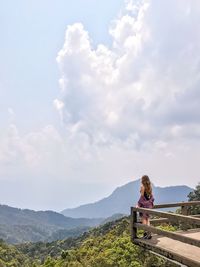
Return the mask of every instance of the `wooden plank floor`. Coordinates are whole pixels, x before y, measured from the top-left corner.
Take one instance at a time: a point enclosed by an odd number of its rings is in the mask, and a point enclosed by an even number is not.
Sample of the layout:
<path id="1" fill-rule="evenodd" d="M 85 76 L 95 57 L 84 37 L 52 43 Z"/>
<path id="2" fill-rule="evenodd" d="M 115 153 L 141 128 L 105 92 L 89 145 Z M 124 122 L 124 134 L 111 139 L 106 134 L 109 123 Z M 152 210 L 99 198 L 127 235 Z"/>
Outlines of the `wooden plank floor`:
<path id="1" fill-rule="evenodd" d="M 139 238 L 135 239 L 134 242 L 135 243 L 143 247 L 151 250 L 170 259 L 174 260 L 180 263 L 190 267 L 200 267 L 200 248 L 192 245 L 186 244 L 182 242 L 165 237 L 157 235 L 153 235 L 152 239 L 150 240 L 139 239 Z M 195 230 L 182 231 L 176 232 L 181 234 L 182 235 L 188 236 L 192 238 L 200 240 L 200 229 L 193 229 Z"/>

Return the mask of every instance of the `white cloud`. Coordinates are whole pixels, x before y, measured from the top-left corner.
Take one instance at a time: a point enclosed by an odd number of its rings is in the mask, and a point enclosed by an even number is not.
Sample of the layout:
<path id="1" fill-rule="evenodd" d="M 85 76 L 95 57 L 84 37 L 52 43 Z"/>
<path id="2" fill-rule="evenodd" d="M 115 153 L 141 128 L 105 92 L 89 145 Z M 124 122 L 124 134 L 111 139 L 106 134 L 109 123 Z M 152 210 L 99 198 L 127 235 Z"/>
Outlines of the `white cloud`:
<path id="1" fill-rule="evenodd" d="M 58 111 L 63 109 L 64 107 L 64 103 L 61 101 L 57 99 L 55 99 L 54 102 L 54 104 L 56 108 Z"/>
<path id="2" fill-rule="evenodd" d="M 186 147 L 194 148 L 195 144 L 199 143 L 200 107 L 200 73 L 199 69 L 200 55 L 200 31 L 197 26 L 200 21 L 200 4 L 196 1 L 165 1 L 161 6 L 160 1 L 147 1 L 126 1 L 126 5 L 116 20 L 112 22 L 109 32 L 114 40 L 111 48 L 101 44 L 94 48 L 88 33 L 80 23 L 68 26 L 63 47 L 58 54 L 57 60 L 61 73 L 61 78 L 60 82 L 62 107 L 61 111 L 61 117 L 69 135 L 72 140 L 81 140 L 81 146 L 78 153 L 83 149 L 82 156 L 95 154 L 96 160 L 107 157 L 104 147 L 108 146 L 111 151 L 119 150 L 128 156 L 128 149 L 132 152 L 133 161 L 142 154 L 144 159 L 144 165 L 148 166 L 148 155 L 153 153 L 152 158 L 165 162 L 166 158 L 184 161 L 180 151 L 184 152 Z M 152 165 L 155 174 L 161 174 L 163 170 L 156 171 Z M 176 167 L 173 171 L 179 173 Z M 135 170 L 129 168 L 130 172 Z"/>
<path id="3" fill-rule="evenodd" d="M 57 59 L 62 75 L 62 81 L 68 81 L 60 83 L 63 94 L 62 101 L 62 115 L 69 130 L 76 127 L 76 131 L 87 134 L 94 143 L 98 141 L 98 136 L 103 134 L 105 142 L 112 142 L 117 139 L 125 140 L 134 134 L 138 136 L 141 145 L 156 138 L 173 138 L 170 134 L 177 125 L 189 125 L 196 118 L 195 123 L 199 124 L 199 118 L 198 107 L 200 103 L 199 84 L 199 68 L 200 57 L 198 53 L 200 44 L 200 33 L 197 27 L 193 27 L 199 20 L 200 5 L 193 1 L 176 2 L 168 1 L 161 5 L 159 1 L 152 2 L 148 1 L 128 1 L 125 9 L 120 16 L 112 25 L 110 32 L 113 38 L 113 45 L 111 49 L 100 44 L 96 49 L 92 47 L 88 32 L 84 30 L 83 25 L 78 23 L 67 27 L 64 46 L 58 55 Z"/>
<path id="4" fill-rule="evenodd" d="M 45 126 L 41 131 L 35 132 L 30 132 L 26 134 L 22 135 L 15 124 L 10 124 L 8 129 L 6 133 L 2 137 L 1 135 L 0 144 L 1 149 L 0 156 L 0 165 L 7 165 L 11 167 L 11 170 L 7 170 L 12 172 L 12 167 L 16 167 L 19 172 L 23 170 L 29 171 L 33 171 L 38 168 L 39 171 L 46 168 L 48 169 L 48 165 L 52 168 L 52 158 L 54 159 L 56 153 L 59 158 L 59 150 L 61 142 L 61 138 L 59 134 L 53 126 L 49 125 Z"/>

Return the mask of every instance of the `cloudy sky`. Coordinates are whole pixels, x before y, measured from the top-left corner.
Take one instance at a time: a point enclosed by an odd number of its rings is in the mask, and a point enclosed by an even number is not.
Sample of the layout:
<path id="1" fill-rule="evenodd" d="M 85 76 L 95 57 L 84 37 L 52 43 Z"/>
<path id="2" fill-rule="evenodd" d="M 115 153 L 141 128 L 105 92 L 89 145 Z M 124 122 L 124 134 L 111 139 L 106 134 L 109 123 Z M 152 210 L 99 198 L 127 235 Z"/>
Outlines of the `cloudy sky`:
<path id="1" fill-rule="evenodd" d="M 61 210 L 105 197 L 117 187 L 148 173 L 154 184 L 161 186 L 184 184 L 194 187 L 200 180 L 199 164 L 200 150 L 200 2 L 196 0 L 170 0 L 166 1 L 114 0 L 75 0 L 71 1 L 59 0 L 31 0 L 7 1 L 1 0 L 0 17 L 0 30 L 1 34 L 0 51 L 0 203 L 24 208 Z"/>

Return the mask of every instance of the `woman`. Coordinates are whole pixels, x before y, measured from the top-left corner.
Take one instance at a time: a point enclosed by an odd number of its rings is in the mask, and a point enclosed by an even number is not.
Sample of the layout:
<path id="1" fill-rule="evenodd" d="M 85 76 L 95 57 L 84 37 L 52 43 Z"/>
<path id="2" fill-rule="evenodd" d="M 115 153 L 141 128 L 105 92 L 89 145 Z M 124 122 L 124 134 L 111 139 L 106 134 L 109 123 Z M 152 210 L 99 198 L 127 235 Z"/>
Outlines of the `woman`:
<path id="1" fill-rule="evenodd" d="M 154 202 L 154 198 L 153 196 L 151 183 L 149 178 L 147 175 L 143 175 L 141 179 L 141 186 L 140 191 L 141 195 L 139 200 L 138 203 L 137 207 L 148 208 L 153 208 Z M 150 225 L 149 218 L 149 214 L 145 213 L 140 213 L 140 218 L 141 216 L 142 222 L 143 224 Z M 151 239 L 151 237 L 152 237 L 150 232 L 144 232 L 144 234 L 143 238 L 146 239 Z"/>

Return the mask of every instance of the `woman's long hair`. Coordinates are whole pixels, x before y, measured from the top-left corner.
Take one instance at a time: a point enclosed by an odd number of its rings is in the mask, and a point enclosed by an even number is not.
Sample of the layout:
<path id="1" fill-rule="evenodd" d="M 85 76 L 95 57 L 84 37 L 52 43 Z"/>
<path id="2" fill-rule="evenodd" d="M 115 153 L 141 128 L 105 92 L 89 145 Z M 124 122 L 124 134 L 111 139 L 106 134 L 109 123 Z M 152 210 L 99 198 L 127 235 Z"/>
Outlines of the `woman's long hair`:
<path id="1" fill-rule="evenodd" d="M 143 175 L 141 179 L 142 179 L 142 183 L 144 187 L 144 191 L 149 195 L 151 196 L 152 194 L 152 188 L 150 180 L 148 176 L 147 175 Z"/>

